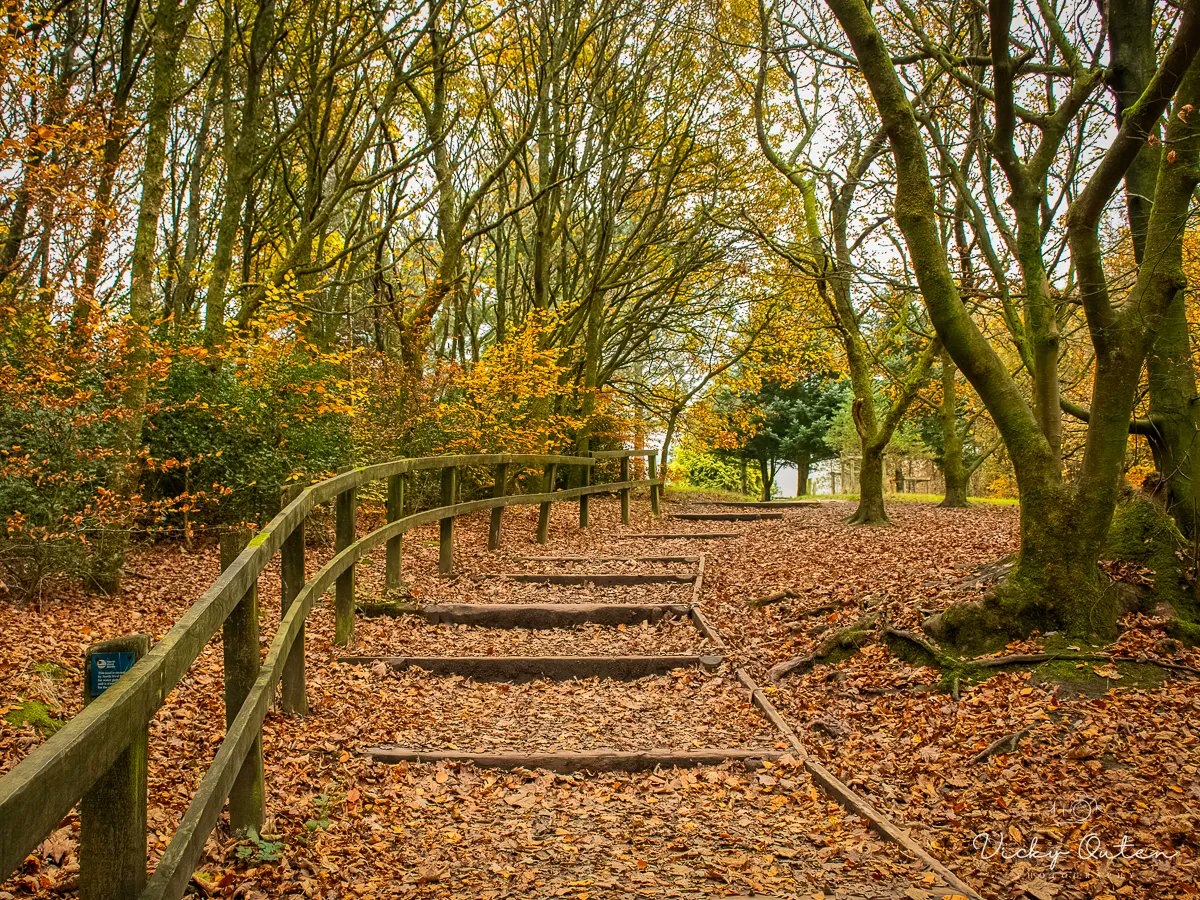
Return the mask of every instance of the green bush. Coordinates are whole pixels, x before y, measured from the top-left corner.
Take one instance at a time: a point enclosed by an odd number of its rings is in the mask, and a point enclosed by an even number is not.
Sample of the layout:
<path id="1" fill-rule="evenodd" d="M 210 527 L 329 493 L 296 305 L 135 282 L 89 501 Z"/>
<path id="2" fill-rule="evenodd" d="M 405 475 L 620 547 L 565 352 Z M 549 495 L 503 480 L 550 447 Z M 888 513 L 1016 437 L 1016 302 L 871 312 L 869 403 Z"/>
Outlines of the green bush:
<path id="1" fill-rule="evenodd" d="M 742 471 L 740 461 L 718 454 L 681 448 L 675 455 L 670 464 L 671 479 L 681 480 L 694 487 L 704 489 L 740 492 L 742 487 Z M 756 494 L 761 490 L 761 479 L 756 466 L 751 465 L 748 469 L 747 485 L 749 490 Z"/>

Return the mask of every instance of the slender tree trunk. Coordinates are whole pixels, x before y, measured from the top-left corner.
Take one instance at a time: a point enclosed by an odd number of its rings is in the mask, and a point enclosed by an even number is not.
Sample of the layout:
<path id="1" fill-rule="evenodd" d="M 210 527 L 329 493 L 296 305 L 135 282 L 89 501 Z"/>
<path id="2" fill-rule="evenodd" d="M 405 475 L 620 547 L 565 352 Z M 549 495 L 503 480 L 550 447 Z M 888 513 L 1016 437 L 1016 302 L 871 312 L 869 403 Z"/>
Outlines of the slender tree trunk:
<path id="1" fill-rule="evenodd" d="M 963 440 L 958 428 L 957 413 L 957 370 L 948 352 L 943 349 L 941 374 L 942 392 L 942 401 L 940 409 L 940 417 L 943 441 L 942 467 L 945 483 L 945 494 L 940 506 L 948 508 L 959 508 L 968 506 L 967 494 L 969 478 L 963 458 Z"/>
<path id="2" fill-rule="evenodd" d="M 218 224 L 209 285 L 205 297 L 205 341 L 210 347 L 220 344 L 224 337 L 228 287 L 233 267 L 233 252 L 258 154 L 259 120 L 258 108 L 264 71 L 274 40 L 274 0 L 264 0 L 258 7 L 250 38 L 240 126 L 236 139 L 228 153 L 223 204 Z M 232 122 L 232 97 L 228 95 L 223 99 L 227 109 L 226 122 Z M 232 45 L 227 45 L 224 65 L 232 67 Z M 231 9 L 226 15 L 234 16 Z"/>
<path id="3" fill-rule="evenodd" d="M 147 114 L 142 190 L 131 262 L 129 302 L 129 334 L 125 361 L 127 373 L 121 399 L 122 415 L 117 428 L 109 476 L 109 489 L 118 504 L 125 508 L 124 515 L 97 539 L 94 552 L 93 580 L 99 589 L 112 594 L 120 589 L 122 567 L 134 521 L 134 503 L 140 483 L 139 451 L 141 447 L 151 359 L 149 330 L 153 317 L 153 296 L 158 228 L 166 182 L 164 169 L 172 109 L 174 105 L 177 62 L 181 41 L 196 5 L 181 9 L 179 0 L 162 0 L 157 7 L 152 38 L 154 53 L 152 91 Z"/>
<path id="4" fill-rule="evenodd" d="M 772 498 L 773 479 L 770 469 L 769 460 L 761 457 L 758 461 L 762 482 L 760 494 L 760 501 L 765 502 L 769 502 Z"/>

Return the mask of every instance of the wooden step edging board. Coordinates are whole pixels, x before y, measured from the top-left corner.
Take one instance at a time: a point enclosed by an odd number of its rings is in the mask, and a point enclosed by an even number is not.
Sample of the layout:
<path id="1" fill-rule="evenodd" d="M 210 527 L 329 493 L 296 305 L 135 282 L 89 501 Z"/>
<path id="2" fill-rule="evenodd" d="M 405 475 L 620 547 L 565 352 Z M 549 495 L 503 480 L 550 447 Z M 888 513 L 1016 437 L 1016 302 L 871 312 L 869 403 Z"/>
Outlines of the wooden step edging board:
<path id="1" fill-rule="evenodd" d="M 677 669 L 700 668 L 711 671 L 719 667 L 725 658 L 720 655 L 666 655 L 662 656 L 570 656 L 418 657 L 382 657 L 360 656 L 338 658 L 339 664 L 370 665 L 379 661 L 395 671 L 418 668 L 433 675 L 457 675 L 481 681 L 523 681 L 539 679 L 563 680 L 592 677 L 617 680 L 634 680 L 649 676 L 665 674 Z"/>
<path id="2" fill-rule="evenodd" d="M 792 755 L 806 770 L 822 790 L 847 809 L 867 821 L 873 829 L 885 839 L 898 845 L 912 857 L 939 876 L 950 887 L 972 900 L 983 900 L 980 894 L 934 857 L 885 814 L 860 795 L 817 760 L 809 755 L 799 737 L 745 670 L 740 667 L 734 671 L 737 679 L 749 691 L 753 704 L 772 725 L 780 732 L 795 751 Z"/>
<path id="3" fill-rule="evenodd" d="M 753 521 L 783 518 L 784 512 L 756 512 L 740 513 L 732 512 L 728 513 L 715 512 L 711 513 L 672 513 L 670 518 L 686 521 Z"/>
<path id="4" fill-rule="evenodd" d="M 432 763 L 445 762 L 470 764 L 483 768 L 514 769 L 543 769 L 558 773 L 583 771 L 600 772 L 635 772 L 652 770 L 656 768 L 714 766 L 733 760 L 741 762 L 750 768 L 756 768 L 764 761 L 776 761 L 784 755 L 781 751 L 737 748 L 705 748 L 682 751 L 663 749 L 624 751 L 606 749 L 571 751 L 447 751 L 384 747 L 369 747 L 361 750 L 360 754 L 380 763 Z"/>
<path id="5" fill-rule="evenodd" d="M 653 584 L 681 584 L 690 583 L 695 580 L 695 574 L 666 573 L 498 573 L 490 577 L 525 583 L 541 583 L 557 585 L 577 585 L 592 584 L 596 586 L 631 586 Z"/>
<path id="6" fill-rule="evenodd" d="M 736 532 L 714 532 L 710 533 L 647 533 L 628 535 L 618 535 L 615 540 L 708 540 L 736 538 L 741 535 Z"/>
<path id="7" fill-rule="evenodd" d="M 524 562 L 592 562 L 657 563 L 697 564 L 700 560 L 701 556 L 646 556 L 636 557 L 565 555 L 543 556 L 537 555 L 517 556 L 517 560 Z"/>
<path id="8" fill-rule="evenodd" d="M 822 501 L 810 500 L 782 500 L 780 501 L 697 501 L 695 505 L 704 506 L 743 508 L 776 509 L 801 508 L 818 508 L 824 505 Z"/>
<path id="9" fill-rule="evenodd" d="M 544 603 L 519 603 L 515 604 L 431 604 L 423 606 L 389 606 L 385 615 L 416 615 L 431 624 L 459 624 L 485 627 L 545 629 L 572 627 L 587 624 L 616 626 L 658 622 L 667 617 L 690 617 L 690 606 L 685 603 L 647 604 L 595 603 L 573 604 Z"/>

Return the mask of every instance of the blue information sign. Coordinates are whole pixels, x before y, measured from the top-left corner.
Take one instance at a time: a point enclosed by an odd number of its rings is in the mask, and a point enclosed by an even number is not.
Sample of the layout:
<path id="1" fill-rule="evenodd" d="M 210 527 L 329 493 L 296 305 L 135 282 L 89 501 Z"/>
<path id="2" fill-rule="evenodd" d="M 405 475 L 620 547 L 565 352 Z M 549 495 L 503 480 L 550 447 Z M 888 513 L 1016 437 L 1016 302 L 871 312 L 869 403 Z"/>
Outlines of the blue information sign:
<path id="1" fill-rule="evenodd" d="M 89 695 L 94 699 L 104 692 L 107 688 L 116 683 L 119 678 L 133 666 L 136 660 L 136 655 L 133 651 L 97 652 L 90 657 L 88 685 Z"/>

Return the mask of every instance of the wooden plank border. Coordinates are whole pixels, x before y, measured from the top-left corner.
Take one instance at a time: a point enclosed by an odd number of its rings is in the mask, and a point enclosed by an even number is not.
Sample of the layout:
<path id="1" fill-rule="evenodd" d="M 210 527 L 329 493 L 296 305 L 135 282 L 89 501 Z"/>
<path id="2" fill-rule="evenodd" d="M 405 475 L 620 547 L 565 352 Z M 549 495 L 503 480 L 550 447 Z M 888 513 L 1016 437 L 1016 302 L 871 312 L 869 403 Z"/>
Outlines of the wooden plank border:
<path id="1" fill-rule="evenodd" d="M 706 748 L 682 751 L 665 749 L 622 751 L 605 749 L 572 751 L 527 752 L 519 751 L 452 751 L 386 747 L 364 748 L 360 753 L 376 761 L 386 763 L 434 763 L 445 762 L 469 764 L 484 768 L 517 769 L 543 769 L 559 773 L 582 771 L 603 772 L 636 772 L 671 767 L 715 766 L 732 760 L 741 762 L 750 768 L 760 767 L 763 761 L 776 761 L 785 754 L 767 749 L 725 748 Z"/>
<path id="2" fill-rule="evenodd" d="M 632 680 L 667 673 L 677 669 L 700 668 L 711 671 L 719 667 L 723 661 L 723 656 L 711 654 L 693 655 L 623 656 L 519 656 L 421 657 L 354 656 L 338 658 L 339 663 L 354 665 L 369 665 L 380 662 L 397 672 L 415 668 L 439 676 L 457 675 L 480 681 L 567 680 L 593 677 L 614 680 Z"/>

